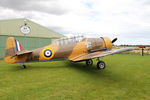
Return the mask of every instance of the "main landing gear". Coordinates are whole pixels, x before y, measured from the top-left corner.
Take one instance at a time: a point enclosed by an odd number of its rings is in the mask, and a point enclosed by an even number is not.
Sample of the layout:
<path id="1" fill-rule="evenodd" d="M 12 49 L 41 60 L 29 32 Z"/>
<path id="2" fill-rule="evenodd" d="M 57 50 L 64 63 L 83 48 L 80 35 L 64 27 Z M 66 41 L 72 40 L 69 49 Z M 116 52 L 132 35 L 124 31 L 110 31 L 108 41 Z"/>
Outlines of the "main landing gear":
<path id="1" fill-rule="evenodd" d="M 90 60 L 86 60 L 86 65 L 88 66 L 92 66 L 93 64 L 93 63 L 92 59 L 88 59 Z"/>
<path id="2" fill-rule="evenodd" d="M 98 59 L 97 65 L 97 69 L 101 70 L 99 69 L 105 69 L 106 66 L 105 62 L 101 61 L 98 57 L 97 61 Z M 93 63 L 92 59 L 88 59 L 87 61 L 86 59 L 86 65 L 88 66 L 92 66 L 93 64 Z"/>
<path id="3" fill-rule="evenodd" d="M 97 65 L 97 69 L 105 69 L 106 66 L 104 62 L 102 61 L 98 61 Z"/>
<path id="4" fill-rule="evenodd" d="M 101 61 L 98 57 L 97 60 L 98 61 L 97 64 L 97 69 L 101 70 L 99 69 L 105 69 L 106 65 L 105 62 Z"/>

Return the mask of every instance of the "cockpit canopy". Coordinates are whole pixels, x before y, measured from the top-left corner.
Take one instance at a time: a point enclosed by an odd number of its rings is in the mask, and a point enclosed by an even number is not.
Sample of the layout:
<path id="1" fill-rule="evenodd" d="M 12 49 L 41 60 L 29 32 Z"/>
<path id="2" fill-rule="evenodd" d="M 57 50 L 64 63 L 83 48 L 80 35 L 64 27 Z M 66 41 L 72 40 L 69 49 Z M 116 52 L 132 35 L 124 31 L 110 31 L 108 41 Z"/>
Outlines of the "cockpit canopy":
<path id="1" fill-rule="evenodd" d="M 84 36 L 73 36 L 75 37 L 71 37 L 67 38 L 69 37 L 65 37 L 58 39 L 54 40 L 52 43 L 52 44 L 60 46 L 66 45 L 72 43 L 77 43 L 82 41 L 86 39 L 85 38 Z"/>

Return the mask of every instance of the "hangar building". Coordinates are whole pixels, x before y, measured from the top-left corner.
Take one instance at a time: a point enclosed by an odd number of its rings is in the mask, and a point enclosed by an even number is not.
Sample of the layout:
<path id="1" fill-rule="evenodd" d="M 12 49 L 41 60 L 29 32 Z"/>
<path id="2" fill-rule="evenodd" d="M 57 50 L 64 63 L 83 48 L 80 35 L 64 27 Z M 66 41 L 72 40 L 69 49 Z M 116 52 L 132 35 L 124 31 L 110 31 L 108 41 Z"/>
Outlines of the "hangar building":
<path id="1" fill-rule="evenodd" d="M 36 23 L 27 19 L 25 19 L 21 18 L 23 19 L 18 19 L 4 20 L 0 20 L 0 59 L 3 59 L 5 54 L 5 49 L 6 39 L 9 37 L 15 37 L 15 39 L 19 41 L 25 49 L 29 50 L 42 47 L 47 45 L 51 43 L 53 41 L 51 40 L 57 39 L 63 37 L 64 37 L 64 36 L 47 28 Z"/>

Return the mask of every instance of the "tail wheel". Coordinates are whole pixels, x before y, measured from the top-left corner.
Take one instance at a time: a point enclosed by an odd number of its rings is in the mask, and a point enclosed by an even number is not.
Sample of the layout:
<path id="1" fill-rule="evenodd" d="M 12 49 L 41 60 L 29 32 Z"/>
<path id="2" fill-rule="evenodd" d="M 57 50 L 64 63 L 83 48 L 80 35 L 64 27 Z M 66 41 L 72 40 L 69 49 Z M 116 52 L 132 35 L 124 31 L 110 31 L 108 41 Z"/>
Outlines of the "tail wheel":
<path id="1" fill-rule="evenodd" d="M 105 62 L 101 61 L 100 60 L 97 64 L 97 69 L 105 69 L 106 65 L 105 66 Z"/>
<path id="2" fill-rule="evenodd" d="M 25 69 L 27 67 L 24 65 L 22 65 L 23 69 Z"/>
<path id="3" fill-rule="evenodd" d="M 86 65 L 88 66 L 92 66 L 93 64 L 93 63 L 92 59 L 88 59 L 90 60 L 86 60 Z"/>

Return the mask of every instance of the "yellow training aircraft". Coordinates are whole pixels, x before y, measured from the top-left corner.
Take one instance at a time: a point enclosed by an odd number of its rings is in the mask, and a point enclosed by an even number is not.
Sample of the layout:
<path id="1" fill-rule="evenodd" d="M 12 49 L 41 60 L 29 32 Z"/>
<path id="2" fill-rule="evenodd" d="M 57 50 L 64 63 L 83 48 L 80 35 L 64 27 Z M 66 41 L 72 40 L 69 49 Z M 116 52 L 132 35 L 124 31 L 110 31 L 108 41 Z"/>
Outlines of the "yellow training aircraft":
<path id="1" fill-rule="evenodd" d="M 96 58 L 98 59 L 97 68 L 100 69 L 104 69 L 105 67 L 105 63 L 98 58 L 100 58 L 105 56 L 122 52 L 133 50 L 132 48 L 113 49 L 112 48 L 112 43 L 113 43 L 118 39 L 116 38 L 111 41 L 109 38 L 105 37 L 95 38 L 86 38 L 82 36 L 75 36 L 77 37 L 68 38 L 64 38 L 56 40 L 51 44 L 42 48 L 40 48 L 33 50 L 25 50 L 17 40 L 16 41 L 14 37 L 9 37 L 7 40 L 6 45 L 5 58 L 5 62 L 10 63 L 20 63 L 24 69 L 25 68 L 27 67 L 24 64 L 24 63 L 29 62 L 39 62 L 44 61 L 63 60 L 67 60 L 75 62 L 84 61 L 86 61 L 87 66 L 91 66 L 93 63 L 92 59 Z"/>

